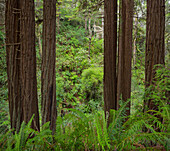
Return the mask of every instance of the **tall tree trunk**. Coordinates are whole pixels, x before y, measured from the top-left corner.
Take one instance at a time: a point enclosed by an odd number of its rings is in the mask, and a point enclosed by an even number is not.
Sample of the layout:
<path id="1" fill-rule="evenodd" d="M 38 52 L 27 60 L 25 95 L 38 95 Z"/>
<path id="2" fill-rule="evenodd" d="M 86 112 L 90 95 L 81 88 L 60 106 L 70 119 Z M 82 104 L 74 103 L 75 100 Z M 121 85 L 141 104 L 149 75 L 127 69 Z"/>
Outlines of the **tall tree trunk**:
<path id="1" fill-rule="evenodd" d="M 105 114 L 109 113 L 110 111 L 110 109 L 116 109 L 117 107 L 117 103 L 116 94 L 117 96 L 116 87 L 117 89 L 116 83 L 117 85 L 116 78 L 116 59 L 117 41 L 117 1 L 109 0 L 105 0 L 104 3 L 104 24 L 105 22 L 104 29 L 104 104 Z M 111 121 L 111 117 L 109 117 L 108 125 Z"/>
<path id="2" fill-rule="evenodd" d="M 122 58 L 122 69 L 123 67 L 122 74 L 122 85 L 123 83 L 122 90 L 122 97 L 123 101 L 127 102 L 129 98 L 130 99 L 131 93 L 131 70 L 132 52 L 132 39 L 133 21 L 133 11 L 134 1 L 132 0 L 122 0 Z M 127 106 L 129 108 L 126 112 L 127 117 L 129 114 L 130 116 L 130 101 L 129 102 Z"/>
<path id="3" fill-rule="evenodd" d="M 155 76 L 155 72 L 154 65 L 159 64 L 164 64 L 165 62 L 165 44 L 164 40 L 165 28 L 165 0 L 155 0 L 153 1 L 147 1 L 147 16 L 146 39 L 146 47 L 145 66 L 145 84 L 146 90 L 152 83 L 153 85 L 153 80 Z M 148 107 L 150 110 L 157 109 L 157 107 L 153 102 L 152 100 L 145 100 L 145 107 Z"/>
<path id="4" fill-rule="evenodd" d="M 5 21 L 6 35 L 6 48 L 7 58 L 6 56 L 7 64 L 8 86 L 8 92 L 9 108 L 10 116 L 11 128 L 16 130 L 19 131 L 21 123 L 22 123 L 23 119 L 22 101 L 21 92 L 22 88 L 21 81 L 21 61 L 20 36 L 20 23 L 21 11 L 19 5 L 19 1 L 15 0 L 7 0 L 6 3 Z"/>
<path id="5" fill-rule="evenodd" d="M 44 0 L 44 5 L 43 13 L 44 20 L 43 27 L 43 43 L 42 62 L 42 78 L 41 76 L 42 84 L 41 92 L 42 96 L 42 106 L 41 110 L 42 114 L 42 124 L 44 124 L 49 121 L 50 121 L 50 128 L 54 134 L 56 127 L 56 113 L 57 115 L 56 106 L 56 76 L 55 72 L 56 52 L 56 0 Z"/>
<path id="6" fill-rule="evenodd" d="M 28 123 L 34 113 L 34 118 L 32 124 L 32 128 L 39 130 L 39 122 L 38 105 L 37 92 L 36 69 L 36 65 L 35 42 L 35 32 L 34 9 L 34 1 L 28 1 L 24 0 L 20 1 L 14 0 L 7 0 L 6 5 L 6 19 L 5 23 L 6 27 L 6 40 L 7 62 L 8 86 L 9 108 L 10 113 L 11 127 L 18 131 L 23 120 Z"/>
<path id="7" fill-rule="evenodd" d="M 21 13 L 21 27 L 20 31 L 21 31 L 20 35 L 21 43 L 21 69 L 22 91 L 21 89 L 22 97 L 23 119 L 27 124 L 34 114 L 34 118 L 32 124 L 32 128 L 38 130 L 40 129 L 39 120 L 38 106 L 37 89 L 36 69 L 36 59 L 35 40 L 35 19 L 34 4 L 34 0 L 22 0 L 20 1 Z"/>

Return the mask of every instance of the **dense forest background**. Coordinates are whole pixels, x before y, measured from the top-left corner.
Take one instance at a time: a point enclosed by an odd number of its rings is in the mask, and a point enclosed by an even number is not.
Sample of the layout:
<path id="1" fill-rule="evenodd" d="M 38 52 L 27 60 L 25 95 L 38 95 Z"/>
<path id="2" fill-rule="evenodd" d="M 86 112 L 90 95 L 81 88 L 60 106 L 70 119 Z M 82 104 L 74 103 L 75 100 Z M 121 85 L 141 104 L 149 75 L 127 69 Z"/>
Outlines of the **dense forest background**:
<path id="1" fill-rule="evenodd" d="M 106 107 L 107 102 L 104 98 L 104 73 L 106 76 L 104 57 L 106 57 L 104 44 L 107 45 L 104 30 L 106 23 L 104 26 L 104 9 L 109 7 L 101 0 L 60 0 L 56 2 L 52 0 L 50 2 L 55 4 L 56 8 L 56 14 L 54 22 L 51 22 L 48 7 L 53 8 L 48 2 L 44 0 L 44 5 L 48 6 L 47 8 L 43 7 L 43 0 L 35 0 L 35 37 L 36 59 L 36 70 L 37 88 L 37 97 L 38 99 L 40 128 L 36 128 L 32 126 L 34 117 L 28 118 L 28 121 L 22 120 L 26 122 L 19 125 L 12 124 L 12 111 L 9 110 L 9 99 L 7 65 L 8 65 L 6 47 L 8 51 L 7 39 L 6 38 L 7 33 L 5 25 L 5 1 L 0 1 L 0 100 L 0 150 L 92 150 L 169 150 L 170 146 L 169 135 L 169 93 L 170 89 L 169 72 L 169 53 L 170 29 L 169 20 L 170 2 L 165 0 L 165 35 L 164 33 L 165 54 L 164 63 L 160 63 L 154 66 L 154 77 L 152 84 L 146 85 L 146 45 L 148 38 L 146 40 L 147 32 L 147 0 L 134 0 L 133 15 L 133 22 L 131 48 L 131 73 L 127 75 L 122 70 L 124 81 L 119 87 L 129 87 L 130 97 L 126 97 L 125 101 L 122 94 L 118 94 L 119 91 L 116 91 L 118 97 L 115 101 L 115 107 L 110 106 Z M 119 0 L 117 4 L 117 25 L 116 29 L 117 33 L 116 41 L 117 45 L 116 51 L 118 52 L 120 48 L 120 40 L 122 19 L 122 0 Z M 45 101 L 47 88 L 42 83 L 55 83 L 56 88 L 54 101 L 49 108 L 55 112 L 50 112 Z M 42 41 L 46 32 L 47 39 L 52 39 L 48 33 L 55 33 L 54 43 L 56 46 L 51 46 L 48 42 Z M 119 53 L 115 54 L 117 70 L 119 69 Z M 154 102 L 156 108 L 152 108 L 147 104 L 147 100 Z M 54 121 L 45 117 L 49 110 L 51 117 L 55 117 Z M 42 78 L 45 72 L 50 72 L 49 79 Z M 45 50 L 53 49 L 48 59 Z M 130 85 L 126 84 L 126 78 L 128 80 L 130 74 Z M 51 62 L 53 66 L 48 66 L 49 59 Z M 30 66 L 28 71 L 32 72 L 32 67 Z M 150 110 L 145 109 L 147 105 Z M 45 10 L 47 15 L 43 14 Z M 130 33 L 126 31 L 127 36 Z M 15 104 L 12 108 L 15 110 Z M 110 113 L 107 113 L 107 107 Z M 52 59 L 55 54 L 56 58 Z"/>

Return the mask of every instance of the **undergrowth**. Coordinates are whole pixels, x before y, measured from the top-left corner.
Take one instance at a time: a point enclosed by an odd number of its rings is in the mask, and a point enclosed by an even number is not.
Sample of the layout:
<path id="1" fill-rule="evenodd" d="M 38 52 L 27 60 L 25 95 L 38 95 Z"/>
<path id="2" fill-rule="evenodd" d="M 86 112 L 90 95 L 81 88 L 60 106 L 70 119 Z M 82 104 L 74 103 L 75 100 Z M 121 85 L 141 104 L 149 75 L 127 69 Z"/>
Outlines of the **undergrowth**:
<path id="1" fill-rule="evenodd" d="M 31 120 L 27 125 L 23 122 L 19 133 L 13 133 L 13 131 L 9 129 L 7 132 L 1 133 L 0 138 L 0 146 L 1 150 L 42 150 L 40 151 L 47 150 L 65 151 L 69 150 L 71 151 L 88 150 L 92 150 L 96 151 L 105 150 L 152 150 L 168 150 L 169 138 L 168 125 L 162 123 L 153 115 L 147 113 L 137 112 L 129 117 L 129 118 L 125 123 L 125 116 L 121 113 L 125 110 L 126 103 L 124 103 L 118 111 L 112 110 L 113 121 L 107 129 L 107 120 L 103 111 L 99 111 L 91 113 L 83 113 L 82 111 L 75 109 L 66 109 L 67 113 L 64 117 L 59 116 L 57 117 L 56 128 L 56 133 L 52 137 L 49 127 L 49 123 L 47 123 L 41 128 L 40 132 L 34 130 L 30 128 Z M 165 120 L 169 120 L 169 115 L 168 108 L 164 107 L 165 112 L 162 112 Z M 162 131 L 158 132 L 154 129 L 155 124 Z M 150 142 L 157 144 L 151 147 Z M 158 111 L 155 111 L 155 114 L 158 114 Z M 143 131 L 144 127 L 146 131 Z M 4 123 L 5 125 L 8 123 Z"/>

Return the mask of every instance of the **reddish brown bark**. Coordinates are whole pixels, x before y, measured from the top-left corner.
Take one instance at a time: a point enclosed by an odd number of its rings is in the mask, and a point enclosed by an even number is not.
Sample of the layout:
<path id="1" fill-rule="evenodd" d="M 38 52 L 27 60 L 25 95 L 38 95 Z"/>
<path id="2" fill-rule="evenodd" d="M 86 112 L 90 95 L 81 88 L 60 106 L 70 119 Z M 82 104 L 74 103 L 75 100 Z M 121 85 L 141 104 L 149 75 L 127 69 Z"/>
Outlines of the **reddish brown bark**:
<path id="1" fill-rule="evenodd" d="M 38 106 L 37 89 L 36 69 L 36 59 L 35 40 L 35 21 L 34 4 L 34 0 L 22 0 L 21 2 L 20 0 L 21 14 L 21 27 L 20 31 L 21 47 L 21 71 L 22 91 L 21 89 L 22 97 L 23 119 L 27 124 L 34 114 L 34 118 L 32 124 L 32 128 L 38 130 L 40 129 L 39 120 Z"/>
<path id="2" fill-rule="evenodd" d="M 105 113 L 110 112 L 110 109 L 116 109 L 117 107 L 117 101 L 116 97 L 117 93 L 116 91 L 117 87 L 116 76 L 116 60 L 117 42 L 117 0 L 113 1 L 114 0 L 105 0 L 104 3 L 104 45 L 104 103 Z M 109 123 L 110 121 L 112 119 L 109 119 Z"/>
<path id="3" fill-rule="evenodd" d="M 122 45 L 122 74 L 122 90 L 121 88 L 122 93 L 122 97 L 123 101 L 127 102 L 129 98 L 130 99 L 131 95 L 131 70 L 132 52 L 132 39 L 133 21 L 133 9 L 134 1 L 132 0 L 122 0 L 122 39 L 121 37 L 122 43 L 121 41 Z M 129 114 L 130 116 L 130 100 L 129 102 L 127 105 L 128 109 L 129 108 L 126 112 L 127 117 Z"/>
<path id="4" fill-rule="evenodd" d="M 7 0 L 6 5 L 6 40 L 7 62 L 8 86 L 9 108 L 11 124 L 11 127 L 18 131 L 22 122 L 24 121 L 28 123 L 34 114 L 34 118 L 32 124 L 32 128 L 39 130 L 39 122 L 38 105 L 37 92 L 36 69 L 36 65 L 35 42 L 35 32 L 34 9 L 34 1 L 28 1 L 24 0 L 20 1 L 14 0 Z"/>
<path id="5" fill-rule="evenodd" d="M 21 9 L 20 11 L 19 1 L 15 0 L 7 0 L 6 3 L 5 21 L 6 35 L 6 48 L 7 58 L 6 56 L 7 64 L 8 86 L 8 92 L 9 108 L 11 127 L 11 128 L 16 130 L 18 131 L 23 120 L 22 102 L 21 89 L 22 85 L 21 84 L 21 71 L 20 66 L 21 68 L 21 63 L 20 38 L 20 23 Z"/>
<path id="6" fill-rule="evenodd" d="M 165 64 L 165 44 L 164 40 L 165 28 L 165 0 L 156 0 L 152 1 L 147 1 L 147 16 L 146 39 L 146 47 L 145 66 L 145 85 L 146 89 L 151 85 L 153 84 L 153 80 L 155 76 L 155 70 L 154 65 L 159 64 Z M 157 107 L 152 100 L 145 100 L 145 107 L 147 107 L 152 110 L 153 109 L 157 109 Z"/>
<path id="7" fill-rule="evenodd" d="M 42 76 L 41 78 L 42 82 L 42 86 L 41 90 L 42 98 L 41 104 L 42 106 L 41 110 L 42 114 L 42 124 L 44 124 L 49 121 L 50 121 L 50 128 L 53 132 L 54 134 L 56 127 L 56 120 L 57 116 L 56 105 L 56 76 L 55 72 L 56 50 L 56 0 L 44 0 L 43 19 L 44 17 L 43 28 L 43 43 L 42 62 Z"/>

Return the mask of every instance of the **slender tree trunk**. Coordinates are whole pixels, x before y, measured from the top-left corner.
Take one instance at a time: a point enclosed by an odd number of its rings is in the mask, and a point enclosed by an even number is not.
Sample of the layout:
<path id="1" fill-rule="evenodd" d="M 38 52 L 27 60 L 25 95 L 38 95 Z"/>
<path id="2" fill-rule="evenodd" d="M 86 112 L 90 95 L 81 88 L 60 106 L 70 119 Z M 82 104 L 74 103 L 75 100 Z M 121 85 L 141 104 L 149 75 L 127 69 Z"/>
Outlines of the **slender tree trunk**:
<path id="1" fill-rule="evenodd" d="M 40 129 L 39 120 L 38 106 L 37 89 L 36 69 L 36 59 L 35 40 L 35 21 L 34 4 L 34 0 L 22 0 L 21 2 L 20 0 L 21 12 L 21 27 L 20 31 L 21 31 L 20 35 L 21 43 L 21 71 L 22 91 L 21 89 L 22 97 L 22 101 L 23 115 L 23 119 L 27 124 L 34 114 L 34 118 L 32 124 L 32 128 L 38 130 Z"/>
<path id="2" fill-rule="evenodd" d="M 88 20 L 89 24 L 88 25 L 89 34 L 90 38 L 92 34 L 91 27 L 91 13 Z"/>
<path id="3" fill-rule="evenodd" d="M 110 109 L 116 109 L 117 107 L 117 96 L 116 98 L 117 93 L 116 90 L 117 88 L 116 83 L 117 85 L 116 78 L 116 59 L 117 41 L 117 1 L 109 0 L 105 0 L 104 3 L 104 24 L 105 22 L 104 29 L 104 104 L 105 114 L 109 113 L 110 111 Z M 108 125 L 111 121 L 112 120 L 110 116 L 108 123 Z"/>
<path id="4" fill-rule="evenodd" d="M 136 62 L 136 46 L 137 32 L 138 18 L 139 17 L 135 18 L 135 25 L 134 34 L 133 47 L 133 66 L 135 66 Z"/>
<path id="5" fill-rule="evenodd" d="M 89 33 L 89 46 L 88 55 L 90 59 L 90 55 L 91 43 L 92 36 L 91 23 L 91 16 L 89 16 L 89 27 L 88 25 Z"/>
<path id="6" fill-rule="evenodd" d="M 85 20 L 85 32 L 87 32 L 87 18 L 88 20 L 86 13 L 84 18 Z"/>
<path id="7" fill-rule="evenodd" d="M 123 83 L 122 90 L 122 98 L 125 102 L 129 99 L 130 99 L 131 93 L 131 70 L 132 52 L 132 39 L 133 21 L 133 9 L 134 1 L 132 0 L 122 0 L 122 58 L 122 69 L 123 67 L 122 74 L 122 85 Z M 127 106 L 129 108 L 126 112 L 127 117 L 129 114 L 130 116 L 130 100 L 129 102 Z"/>
<path id="8" fill-rule="evenodd" d="M 44 11 L 43 18 L 44 16 L 43 31 L 43 43 L 42 62 L 42 78 L 41 76 L 42 84 L 41 92 L 42 96 L 42 103 L 41 101 L 42 106 L 41 110 L 42 114 L 42 124 L 44 124 L 49 121 L 50 121 L 50 128 L 54 134 L 56 127 L 56 113 L 57 115 L 56 107 L 56 76 L 55 72 L 56 52 L 56 0 L 44 0 L 44 5 L 43 13 Z"/>
<path id="9" fill-rule="evenodd" d="M 164 40 L 165 28 L 165 0 L 156 0 L 152 1 L 147 1 L 147 16 L 146 39 L 146 47 L 145 66 L 145 84 L 146 90 L 152 83 L 153 85 L 153 80 L 155 76 L 155 72 L 154 65 L 159 64 L 165 64 L 165 44 Z M 151 110 L 157 110 L 157 107 L 152 100 L 145 100 L 145 107 L 147 107 Z"/>
<path id="10" fill-rule="evenodd" d="M 19 131 L 20 127 L 21 124 L 23 120 L 23 116 L 22 103 L 23 103 L 21 95 L 22 86 L 21 83 L 21 54 L 20 43 L 21 45 L 20 36 L 20 24 L 21 10 L 19 6 L 19 1 L 15 0 L 7 0 L 6 3 L 5 21 L 6 33 L 6 48 L 7 58 L 6 56 L 7 64 L 8 86 L 8 92 L 9 108 L 10 116 L 11 128 L 16 130 Z"/>

